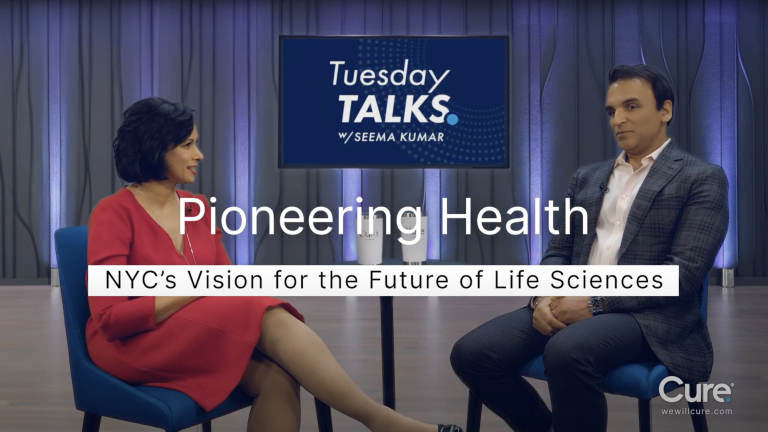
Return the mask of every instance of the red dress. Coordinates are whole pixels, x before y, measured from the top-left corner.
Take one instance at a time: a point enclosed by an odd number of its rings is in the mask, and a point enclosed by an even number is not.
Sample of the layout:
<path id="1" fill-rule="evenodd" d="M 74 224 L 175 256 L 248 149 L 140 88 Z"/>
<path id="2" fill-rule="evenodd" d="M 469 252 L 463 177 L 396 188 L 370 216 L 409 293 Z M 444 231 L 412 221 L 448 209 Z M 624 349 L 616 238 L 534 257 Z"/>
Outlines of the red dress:
<path id="1" fill-rule="evenodd" d="M 88 297 L 91 314 L 86 326 L 87 347 L 93 362 L 108 373 L 128 383 L 169 388 L 186 393 L 205 410 L 210 411 L 223 402 L 238 384 L 259 339 L 263 314 L 268 306 L 281 306 L 303 321 L 303 316 L 288 303 L 269 297 L 204 297 L 191 302 L 157 325 L 154 320 L 154 297 Z M 177 253 L 169 235 L 139 203 L 131 191 L 124 189 L 100 201 L 92 213 L 89 222 L 88 265 L 187 265 L 187 261 Z M 206 206 L 205 215 L 198 221 L 185 224 L 197 265 L 231 265 L 221 240 L 221 232 L 217 227 L 215 236 L 210 234 L 210 209 L 207 199 L 179 190 L 179 197 L 198 197 Z M 192 254 L 185 240 L 184 252 L 190 264 L 194 264 Z M 197 204 L 192 204 L 191 216 L 199 213 Z"/>

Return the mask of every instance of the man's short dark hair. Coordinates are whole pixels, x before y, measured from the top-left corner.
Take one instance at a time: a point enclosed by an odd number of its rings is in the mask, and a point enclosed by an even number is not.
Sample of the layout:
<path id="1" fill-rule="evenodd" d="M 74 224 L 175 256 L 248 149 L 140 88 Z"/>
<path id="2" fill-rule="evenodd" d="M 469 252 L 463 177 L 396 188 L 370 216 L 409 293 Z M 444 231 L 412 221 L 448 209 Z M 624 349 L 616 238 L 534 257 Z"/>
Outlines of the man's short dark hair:
<path id="1" fill-rule="evenodd" d="M 622 65 L 617 66 L 611 69 L 608 74 L 608 78 L 609 86 L 619 80 L 636 78 L 641 79 L 649 83 L 652 89 L 656 102 L 657 111 L 661 109 L 665 100 L 670 100 L 674 107 L 674 94 L 672 88 L 667 80 L 660 71 L 651 66 L 640 64 L 635 66 Z M 671 125 L 672 117 L 667 124 L 667 126 Z"/>
<path id="2" fill-rule="evenodd" d="M 120 178 L 127 182 L 143 183 L 147 181 L 167 179 L 166 153 L 185 141 L 192 133 L 194 126 L 193 110 L 181 103 L 173 103 L 158 97 L 149 97 L 134 103 L 123 113 L 123 121 L 117 132 L 113 145 L 115 165 Z"/>

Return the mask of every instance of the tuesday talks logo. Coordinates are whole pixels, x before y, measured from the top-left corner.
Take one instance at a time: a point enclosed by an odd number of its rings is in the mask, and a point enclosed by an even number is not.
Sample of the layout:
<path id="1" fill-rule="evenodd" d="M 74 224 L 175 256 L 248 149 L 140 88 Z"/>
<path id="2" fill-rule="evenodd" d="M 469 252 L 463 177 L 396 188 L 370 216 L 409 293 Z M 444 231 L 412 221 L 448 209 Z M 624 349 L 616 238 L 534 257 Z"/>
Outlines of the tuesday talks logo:
<path id="1" fill-rule="evenodd" d="M 391 71 L 379 68 L 378 72 L 371 69 L 362 70 L 358 77 L 358 69 L 343 69 L 343 84 L 349 87 L 355 86 L 358 82 L 364 86 L 402 86 L 409 85 L 415 89 L 431 85 L 426 95 L 405 94 L 405 101 L 398 101 L 398 96 L 386 91 L 386 106 L 383 119 L 379 106 L 378 96 L 373 92 L 366 97 L 362 104 L 355 104 L 361 97 L 356 94 L 340 94 L 338 100 L 343 103 L 341 123 L 348 124 L 352 118 L 352 109 L 357 110 L 352 123 L 361 123 L 368 118 L 376 124 L 410 124 L 414 119 L 419 123 L 447 123 L 452 126 L 457 124 L 459 120 L 457 114 L 452 114 L 444 104 L 451 99 L 447 94 L 432 94 L 448 75 L 451 70 L 445 70 L 439 77 L 433 70 L 415 69 L 409 72 L 409 60 L 405 58 L 403 68 Z M 389 141 L 412 142 L 428 142 L 432 141 L 443 142 L 444 132 L 401 132 L 398 140 L 393 132 L 338 132 L 345 145 L 353 137 L 356 142 L 380 142 Z M 345 61 L 330 61 L 329 64 L 333 66 L 333 86 L 340 84 L 341 67 L 345 65 Z M 422 111 L 422 107 L 431 96 L 431 108 L 437 113 L 426 117 Z"/>
<path id="2" fill-rule="evenodd" d="M 398 104 L 397 96 L 393 94 L 387 95 L 386 111 L 383 119 L 380 111 L 376 94 L 371 94 L 366 97 L 362 104 L 358 106 L 353 122 L 359 123 L 366 119 L 371 119 L 376 123 L 409 123 L 414 119 L 421 123 L 442 123 L 446 122 L 451 125 L 458 123 L 458 117 L 454 114 L 449 114 L 449 109 L 442 103 L 450 101 L 450 96 L 443 94 L 432 94 L 449 74 L 451 70 L 446 70 L 438 77 L 433 70 L 415 69 L 409 72 L 409 60 L 405 59 L 403 69 L 397 69 L 391 72 L 386 69 L 375 71 L 370 69 L 362 70 L 358 76 L 358 69 L 343 69 L 343 83 L 348 86 L 354 86 L 359 81 L 364 86 L 403 86 L 409 84 L 415 88 L 431 85 L 426 94 L 418 95 L 407 94 L 401 112 L 395 114 L 395 108 Z M 343 102 L 342 123 L 349 123 L 351 118 L 353 103 L 359 101 L 360 96 L 355 94 L 339 94 L 339 101 Z M 334 68 L 333 79 L 333 86 L 340 84 L 340 67 L 345 65 L 345 61 L 329 61 Z M 431 115 L 428 119 L 421 111 L 422 105 L 431 97 L 431 107 L 441 115 Z"/>

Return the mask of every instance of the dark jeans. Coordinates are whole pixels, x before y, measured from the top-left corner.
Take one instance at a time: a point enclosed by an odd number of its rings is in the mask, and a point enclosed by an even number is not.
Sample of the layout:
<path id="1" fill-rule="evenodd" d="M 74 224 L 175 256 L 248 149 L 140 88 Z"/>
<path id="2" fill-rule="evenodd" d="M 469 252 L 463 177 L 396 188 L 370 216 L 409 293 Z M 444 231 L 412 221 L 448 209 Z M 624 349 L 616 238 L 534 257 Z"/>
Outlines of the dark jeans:
<path id="1" fill-rule="evenodd" d="M 451 363 L 456 374 L 487 407 L 502 418 L 516 432 L 546 432 L 553 425 L 555 432 L 584 432 L 607 431 L 607 404 L 603 389 L 603 376 L 612 369 L 625 364 L 648 361 L 658 361 L 648 345 L 636 320 L 630 314 L 610 313 L 586 319 L 568 326 L 551 337 L 544 336 L 532 327 L 532 310 L 525 308 L 495 318 L 467 334 L 456 343 L 451 354 Z M 542 353 L 551 399 L 552 413 L 537 392 L 519 373 L 522 366 Z"/>

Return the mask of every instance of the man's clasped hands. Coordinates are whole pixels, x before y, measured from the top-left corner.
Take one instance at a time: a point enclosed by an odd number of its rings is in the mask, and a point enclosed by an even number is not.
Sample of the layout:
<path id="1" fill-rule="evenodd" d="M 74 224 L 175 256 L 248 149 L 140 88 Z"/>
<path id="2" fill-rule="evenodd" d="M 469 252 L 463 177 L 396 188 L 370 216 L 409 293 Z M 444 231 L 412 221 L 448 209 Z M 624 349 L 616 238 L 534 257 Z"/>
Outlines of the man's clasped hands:
<path id="1" fill-rule="evenodd" d="M 533 313 L 533 325 L 536 330 L 547 336 L 552 336 L 559 331 L 570 325 L 582 320 L 593 316 L 589 308 L 589 297 L 585 296 L 552 296 L 539 298 Z"/>

